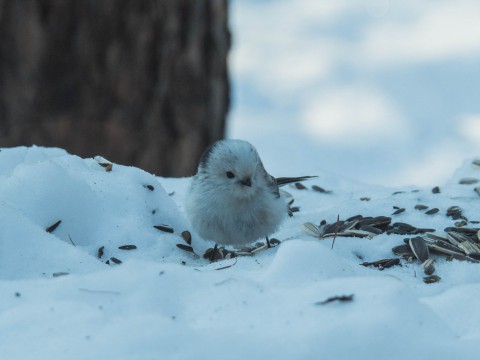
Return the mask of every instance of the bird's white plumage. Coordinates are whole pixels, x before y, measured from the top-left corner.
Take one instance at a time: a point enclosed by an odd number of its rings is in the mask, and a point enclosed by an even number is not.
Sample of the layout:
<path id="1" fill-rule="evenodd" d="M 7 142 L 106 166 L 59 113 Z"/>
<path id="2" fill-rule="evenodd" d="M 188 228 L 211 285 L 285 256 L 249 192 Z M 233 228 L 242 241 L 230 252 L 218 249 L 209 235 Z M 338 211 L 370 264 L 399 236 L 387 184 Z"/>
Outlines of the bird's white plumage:
<path id="1" fill-rule="evenodd" d="M 202 238 L 219 244 L 232 245 L 243 245 L 265 237 L 275 232 L 288 213 L 288 206 L 280 194 L 274 178 L 267 173 L 256 150 L 250 143 L 240 140 L 221 140 L 205 151 L 200 161 L 197 174 L 193 177 L 190 189 L 187 196 L 186 211 L 193 227 Z"/>

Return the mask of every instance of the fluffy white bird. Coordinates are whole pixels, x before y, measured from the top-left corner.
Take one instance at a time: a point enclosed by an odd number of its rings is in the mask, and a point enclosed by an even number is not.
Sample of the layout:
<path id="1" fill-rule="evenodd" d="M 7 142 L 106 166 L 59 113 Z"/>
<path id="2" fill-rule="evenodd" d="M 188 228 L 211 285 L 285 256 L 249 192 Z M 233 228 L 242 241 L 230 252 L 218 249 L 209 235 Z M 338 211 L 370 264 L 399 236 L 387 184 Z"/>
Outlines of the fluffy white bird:
<path id="1" fill-rule="evenodd" d="M 275 179 L 266 171 L 256 150 L 250 143 L 242 140 L 220 140 L 207 149 L 201 156 L 197 173 L 193 178 L 186 200 L 186 212 L 194 229 L 204 240 L 213 240 L 216 244 L 233 245 L 244 245 L 252 242 L 260 238 L 267 238 L 268 244 L 268 236 L 276 231 L 289 212 L 288 204 L 279 192 L 279 186 L 293 182 L 304 180 L 312 176 Z"/>

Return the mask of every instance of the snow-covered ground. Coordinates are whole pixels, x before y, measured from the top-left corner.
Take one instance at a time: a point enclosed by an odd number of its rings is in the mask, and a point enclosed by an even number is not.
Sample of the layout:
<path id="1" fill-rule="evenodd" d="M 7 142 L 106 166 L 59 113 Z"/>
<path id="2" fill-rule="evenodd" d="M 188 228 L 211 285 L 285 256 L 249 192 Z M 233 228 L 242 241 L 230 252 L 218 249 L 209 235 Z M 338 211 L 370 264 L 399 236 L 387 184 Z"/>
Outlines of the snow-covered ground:
<path id="1" fill-rule="evenodd" d="M 480 292 L 480 264 L 458 261 L 434 255 L 439 283 L 425 284 L 420 263 L 406 263 L 383 270 L 361 266 L 362 262 L 394 257 L 391 248 L 402 243 L 406 236 L 382 234 L 371 238 L 337 238 L 332 249 L 332 238 L 320 240 L 305 233 L 301 225 L 306 222 L 318 223 L 323 219 L 330 223 L 359 214 L 366 216 L 390 215 L 393 222 L 405 222 L 420 228 L 434 228 L 440 233 L 455 222 L 444 214 L 451 205 L 460 206 L 469 221 L 480 220 L 480 198 L 473 188 L 479 184 L 461 185 L 457 182 L 464 178 L 480 178 L 480 172 L 467 159 L 435 195 L 430 188 L 391 188 L 367 185 L 319 171 L 319 178 L 305 183 L 308 189 L 286 188 L 300 208 L 273 236 L 283 242 L 279 246 L 251 256 L 210 263 L 178 248 L 176 244 L 185 244 L 180 233 L 190 229 L 183 212 L 183 203 L 189 179 L 159 179 L 139 169 L 114 164 L 110 172 L 100 165 L 102 159 L 83 159 L 67 154 L 63 150 L 32 147 L 0 150 L 0 347 L 2 359 L 204 359 L 255 359 L 266 358 L 289 359 L 416 359 L 421 358 L 454 359 L 477 359 L 480 337 L 480 312 L 477 305 Z M 211 245 L 193 233 L 193 248 L 200 255 Z M 441 210 L 432 216 L 413 208 L 419 203 Z M 320 303 L 332 297 L 353 295 L 352 301 Z M 169 225 L 175 233 L 164 232 L 153 226 Z M 310 189 L 314 184 L 332 192 L 323 193 Z M 124 245 L 136 245 L 134 250 L 118 249 Z M 394 206 L 406 209 L 394 216 Z M 117 265 L 112 258 L 123 261 Z"/>

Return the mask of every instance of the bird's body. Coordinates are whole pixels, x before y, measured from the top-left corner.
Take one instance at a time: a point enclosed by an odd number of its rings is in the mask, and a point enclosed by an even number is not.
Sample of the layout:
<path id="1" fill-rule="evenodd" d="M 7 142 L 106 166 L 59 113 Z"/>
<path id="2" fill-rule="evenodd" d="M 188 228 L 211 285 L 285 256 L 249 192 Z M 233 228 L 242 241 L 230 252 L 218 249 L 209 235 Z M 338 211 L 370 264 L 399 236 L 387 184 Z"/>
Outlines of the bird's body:
<path id="1" fill-rule="evenodd" d="M 193 178 L 186 202 L 186 211 L 193 227 L 204 240 L 211 240 L 218 244 L 229 245 L 244 245 L 252 242 L 260 238 L 264 238 L 276 231 L 288 213 L 288 205 L 280 194 L 276 180 L 265 170 L 258 154 L 254 147 L 248 142 L 240 140 L 220 140 L 205 151 L 200 160 L 197 173 Z M 286 183 L 295 181 L 303 178 L 290 178 Z"/>

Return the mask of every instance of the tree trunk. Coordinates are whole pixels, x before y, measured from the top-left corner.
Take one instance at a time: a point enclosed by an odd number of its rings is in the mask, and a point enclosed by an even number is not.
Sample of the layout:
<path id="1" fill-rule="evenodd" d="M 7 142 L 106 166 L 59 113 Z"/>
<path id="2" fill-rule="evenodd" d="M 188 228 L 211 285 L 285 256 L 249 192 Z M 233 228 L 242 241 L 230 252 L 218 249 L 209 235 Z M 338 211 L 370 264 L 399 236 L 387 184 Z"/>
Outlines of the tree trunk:
<path id="1" fill-rule="evenodd" d="M 0 146 L 32 145 L 57 146 L 83 157 L 101 155 L 117 163 L 137 166 L 162 176 L 185 176 L 194 173 L 199 154 L 212 142 L 223 137 L 225 120 L 229 103 L 229 89 L 226 61 L 231 38 L 227 25 L 227 0 L 0 0 Z"/>

